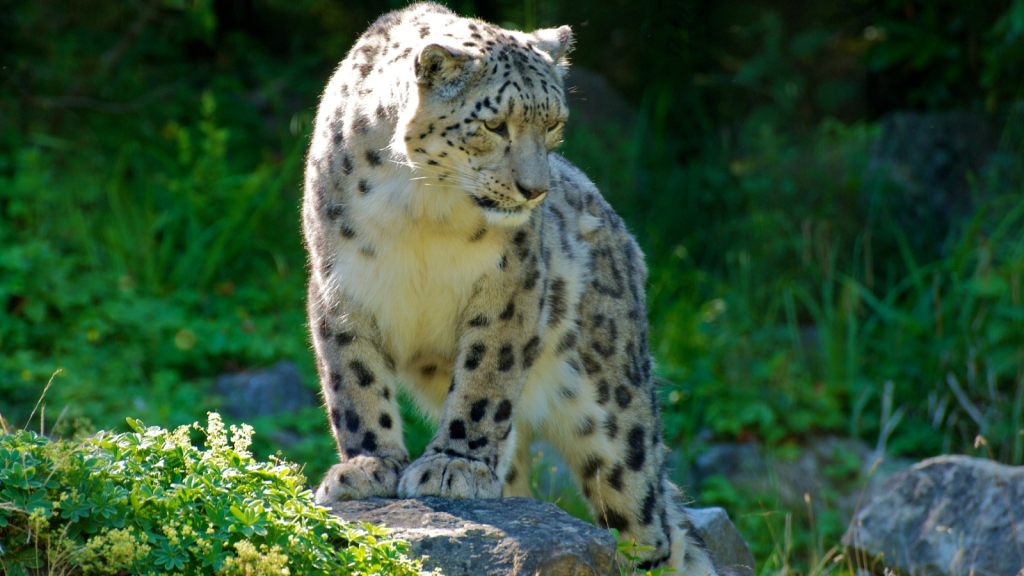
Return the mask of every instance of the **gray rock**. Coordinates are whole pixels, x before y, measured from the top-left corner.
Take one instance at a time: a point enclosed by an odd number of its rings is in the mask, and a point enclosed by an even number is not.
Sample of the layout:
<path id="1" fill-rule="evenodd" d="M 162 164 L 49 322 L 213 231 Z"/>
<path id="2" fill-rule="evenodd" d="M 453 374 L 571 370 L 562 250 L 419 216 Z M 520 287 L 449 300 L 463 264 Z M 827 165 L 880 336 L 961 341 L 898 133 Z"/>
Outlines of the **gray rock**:
<path id="1" fill-rule="evenodd" d="M 1024 467 L 1014 467 L 964 456 L 943 456 L 927 460 L 890 476 L 858 510 L 843 540 L 848 556 L 860 566 L 880 574 L 888 567 L 900 573 L 927 576 L 1015 576 L 1024 568 Z"/>
<path id="2" fill-rule="evenodd" d="M 721 443 L 712 445 L 696 459 L 688 476 L 693 486 L 698 486 L 712 476 L 721 476 L 737 489 L 750 493 L 776 495 L 783 506 L 804 508 L 804 494 L 808 495 L 816 509 L 827 499 L 834 503 L 845 522 L 851 518 L 857 504 L 875 492 L 888 476 L 911 465 L 912 461 L 879 456 L 862 441 L 835 437 L 824 437 L 811 440 L 794 459 L 780 459 L 756 444 Z"/>
<path id="3" fill-rule="evenodd" d="M 881 119 L 882 133 L 872 146 L 867 191 L 869 202 L 886 205 L 916 248 L 936 252 L 947 235 L 950 226 L 972 214 L 975 203 L 971 179 L 984 173 L 1000 140 L 988 119 L 980 114 L 964 111 L 942 112 L 894 112 Z M 890 183 L 890 188 L 884 188 L 883 183 Z"/>
<path id="4" fill-rule="evenodd" d="M 545 576 L 605 576 L 615 573 L 615 540 L 609 532 L 572 517 L 552 504 L 528 498 L 512 498 L 489 500 L 464 500 L 432 498 L 403 500 L 378 499 L 343 502 L 334 505 L 333 513 L 348 521 L 362 521 L 386 525 L 396 537 L 410 542 L 412 555 L 430 557 L 423 561 L 426 569 L 440 568 L 446 576 L 510 576 L 514 575 Z"/>
<path id="5" fill-rule="evenodd" d="M 736 576 L 754 576 L 754 558 L 748 546 L 729 518 L 725 510 L 719 507 L 693 509 L 687 508 L 686 510 L 697 531 L 706 542 L 711 552 L 712 559 L 722 575 L 729 574 Z"/>
<path id="6" fill-rule="evenodd" d="M 517 575 L 542 576 L 602 576 L 618 574 L 615 562 L 615 542 L 610 533 L 569 515 L 553 504 L 529 498 L 511 498 L 492 500 L 464 500 L 437 498 L 403 500 L 377 499 L 336 503 L 333 507 L 334 514 L 347 521 L 363 521 L 387 526 L 396 537 L 410 542 L 413 556 L 427 556 L 423 566 L 429 570 L 439 567 L 446 576 L 472 575 L 509 576 Z M 724 568 L 722 573 L 743 576 L 752 575 L 753 559 L 749 550 L 722 508 L 687 509 L 699 534 L 708 544 L 717 565 Z"/>
<path id="7" fill-rule="evenodd" d="M 849 471 L 854 477 L 858 473 L 867 474 L 874 461 L 871 450 L 863 442 L 833 437 L 826 437 L 813 440 L 801 450 L 794 460 L 779 459 L 764 451 L 760 445 L 726 443 L 713 445 L 695 460 L 691 476 L 696 487 L 712 476 L 722 476 L 734 486 L 742 490 L 755 493 L 778 494 L 781 504 L 788 506 L 802 506 L 807 493 L 815 504 L 822 501 L 821 493 L 824 488 L 842 489 L 841 483 L 824 472 L 829 469 L 852 467 Z M 847 510 L 847 518 L 853 511 L 852 507 Z"/>
<path id="8" fill-rule="evenodd" d="M 231 416 L 244 419 L 260 416 L 284 413 L 316 405 L 315 395 L 308 389 L 303 386 L 298 370 L 292 362 L 280 361 L 269 370 L 244 372 L 219 376 L 215 383 L 214 393 L 223 397 L 222 411 Z"/>
<path id="9" fill-rule="evenodd" d="M 767 468 L 767 463 L 761 447 L 757 444 L 722 443 L 709 446 L 705 452 L 696 458 L 693 467 L 692 476 L 694 483 L 698 485 L 710 477 L 717 475 L 724 477 L 733 483 L 745 483 L 756 478 L 764 478 Z"/>

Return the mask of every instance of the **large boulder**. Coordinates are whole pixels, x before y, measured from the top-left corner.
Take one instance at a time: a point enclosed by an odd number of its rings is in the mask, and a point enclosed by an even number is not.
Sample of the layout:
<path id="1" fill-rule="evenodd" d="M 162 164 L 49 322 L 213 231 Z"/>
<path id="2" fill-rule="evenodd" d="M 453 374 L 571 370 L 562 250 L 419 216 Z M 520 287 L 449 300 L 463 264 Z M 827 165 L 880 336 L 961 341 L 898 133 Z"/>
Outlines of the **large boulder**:
<path id="1" fill-rule="evenodd" d="M 615 556 L 616 542 L 610 533 L 569 515 L 554 505 L 529 498 L 512 498 L 489 500 L 466 500 L 435 498 L 402 500 L 376 499 L 335 503 L 332 513 L 348 521 L 363 521 L 387 526 L 395 536 L 411 543 L 411 555 L 425 557 L 424 565 L 429 571 L 439 567 L 446 576 L 608 576 L 618 573 Z M 730 569 L 732 574 L 753 574 L 743 568 L 753 565 L 753 558 L 722 509 L 689 510 L 699 533 L 708 543 L 716 562 Z"/>
<path id="2" fill-rule="evenodd" d="M 890 476 L 861 506 L 843 540 L 848 556 L 862 568 L 881 574 L 893 568 L 901 574 L 920 576 L 1015 576 L 1024 569 L 1024 467 L 1013 467 L 989 461 L 962 456 L 942 456 L 927 460 Z"/>

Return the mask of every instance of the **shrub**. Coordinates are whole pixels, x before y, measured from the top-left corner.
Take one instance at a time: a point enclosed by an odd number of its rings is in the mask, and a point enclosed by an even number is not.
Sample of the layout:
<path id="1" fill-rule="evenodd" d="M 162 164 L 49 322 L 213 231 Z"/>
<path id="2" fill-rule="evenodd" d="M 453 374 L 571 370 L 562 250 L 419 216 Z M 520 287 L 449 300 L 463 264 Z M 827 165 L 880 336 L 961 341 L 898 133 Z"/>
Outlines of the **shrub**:
<path id="1" fill-rule="evenodd" d="M 40 569 L 52 574 L 175 574 L 206 575 L 365 574 L 418 575 L 420 564 L 405 557 L 406 544 L 388 538 L 380 527 L 347 525 L 316 505 L 296 465 L 280 460 L 258 462 L 247 452 L 253 429 L 246 425 L 230 427 L 230 440 L 218 413 L 210 413 L 206 430 L 197 424 L 179 427 L 172 432 L 128 419 L 133 432 L 100 435 L 80 441 L 52 440 L 28 430 L 0 434 L 0 565 L 9 576 L 21 576 Z M 206 433 L 205 450 L 193 446 L 189 436 L 194 429 Z"/>

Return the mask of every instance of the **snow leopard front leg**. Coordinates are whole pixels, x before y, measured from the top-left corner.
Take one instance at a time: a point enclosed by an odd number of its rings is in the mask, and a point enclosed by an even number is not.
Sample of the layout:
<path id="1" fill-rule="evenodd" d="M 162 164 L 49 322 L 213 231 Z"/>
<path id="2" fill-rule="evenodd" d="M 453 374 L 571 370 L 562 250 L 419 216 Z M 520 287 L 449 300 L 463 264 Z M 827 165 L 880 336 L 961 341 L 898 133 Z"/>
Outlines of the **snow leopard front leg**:
<path id="1" fill-rule="evenodd" d="M 324 397 L 333 434 L 337 442 L 341 462 L 331 467 L 315 493 L 316 503 L 326 505 L 334 501 L 395 496 L 399 475 L 409 461 L 408 453 L 403 441 L 401 421 L 395 388 L 393 363 L 379 344 L 380 340 L 372 318 L 353 303 L 321 286 L 315 276 L 310 282 L 308 300 L 310 325 Z"/>
<path id="2" fill-rule="evenodd" d="M 513 457 L 516 433 L 513 416 L 529 369 L 540 353 L 538 322 L 540 311 L 535 299 L 541 273 L 536 256 L 523 258 L 521 248 L 504 254 L 496 268 L 478 281 L 468 304 L 460 317 L 459 354 L 437 432 L 422 456 L 411 464 L 402 475 L 398 489 L 399 497 L 438 496 L 460 498 L 499 498 L 502 494 L 503 479 Z M 520 246 L 536 238 L 536 232 L 528 226 L 513 232 Z"/>

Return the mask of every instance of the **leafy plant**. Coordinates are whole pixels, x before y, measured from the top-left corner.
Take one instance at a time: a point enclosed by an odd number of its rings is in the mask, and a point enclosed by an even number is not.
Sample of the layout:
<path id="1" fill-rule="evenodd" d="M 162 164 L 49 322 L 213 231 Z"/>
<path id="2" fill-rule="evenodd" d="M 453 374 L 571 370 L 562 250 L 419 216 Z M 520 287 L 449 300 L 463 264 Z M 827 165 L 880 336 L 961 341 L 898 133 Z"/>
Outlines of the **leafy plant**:
<path id="1" fill-rule="evenodd" d="M 616 539 L 617 556 L 616 559 L 619 572 L 621 576 L 663 576 L 676 572 L 670 568 L 658 568 L 651 570 L 642 570 L 637 567 L 645 560 L 638 555 L 643 552 L 655 549 L 649 546 L 637 546 L 635 539 L 626 540 L 620 537 L 618 530 L 611 528 L 610 530 Z"/>
<path id="2" fill-rule="evenodd" d="M 103 434 L 77 442 L 50 439 L 27 430 L 0 434 L 0 561 L 7 575 L 20 576 L 44 569 L 53 574 L 73 573 L 92 574 L 150 573 L 247 575 L 260 574 L 355 574 L 414 575 L 420 573 L 420 564 L 405 557 L 406 544 L 388 538 L 382 529 L 369 525 L 349 526 L 312 502 L 313 498 L 296 466 L 282 460 L 258 462 L 248 452 L 253 429 L 246 425 L 230 427 L 230 438 L 218 414 L 211 413 L 205 429 L 196 424 L 169 431 L 129 419 L 133 433 Z M 205 450 L 193 445 L 189 436 L 194 429 L 205 433 Z"/>
<path id="3" fill-rule="evenodd" d="M 911 104 L 939 108 L 984 105 L 993 110 L 1020 95 L 1019 77 L 1024 70 L 1024 0 L 1002 0 L 976 5 L 970 10 L 959 9 L 963 6 L 955 0 L 905 2 L 905 0 L 876 3 L 875 20 L 865 30 L 865 36 L 872 44 L 866 55 L 866 64 L 872 70 L 900 74 L 915 81 L 911 85 L 901 86 Z"/>

